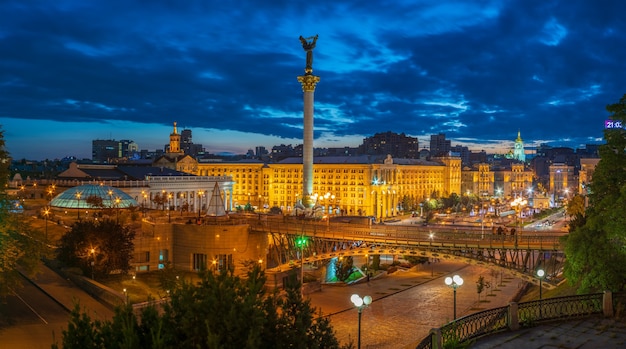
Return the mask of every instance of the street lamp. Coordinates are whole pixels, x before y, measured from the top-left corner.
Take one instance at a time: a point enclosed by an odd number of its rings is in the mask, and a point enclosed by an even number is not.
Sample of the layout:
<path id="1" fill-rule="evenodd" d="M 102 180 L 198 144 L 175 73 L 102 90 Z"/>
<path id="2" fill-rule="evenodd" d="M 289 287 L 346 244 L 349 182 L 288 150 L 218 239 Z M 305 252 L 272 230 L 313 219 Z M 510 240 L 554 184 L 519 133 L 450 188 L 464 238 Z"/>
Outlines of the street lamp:
<path id="1" fill-rule="evenodd" d="M 540 301 L 542 298 L 542 281 L 545 275 L 545 271 L 543 269 L 539 269 L 538 271 L 537 269 L 537 275 L 539 279 L 540 285 L 539 293 Z"/>
<path id="2" fill-rule="evenodd" d="M 80 220 L 80 199 L 82 194 L 81 192 L 77 192 L 76 195 L 78 202 L 77 206 L 78 210 L 77 217 L 78 215 L 78 220 Z"/>
<path id="3" fill-rule="evenodd" d="M 204 196 L 204 191 L 199 191 L 198 193 L 199 197 L 198 212 L 198 219 L 200 219 L 201 215 L 202 204 L 203 194 Z"/>
<path id="4" fill-rule="evenodd" d="M 453 288 L 453 321 L 457 320 L 456 319 L 456 289 L 463 285 L 463 280 L 459 275 L 455 275 L 452 277 L 446 277 L 444 281 L 446 285 L 452 288 Z"/>
<path id="5" fill-rule="evenodd" d="M 433 262 L 429 264 L 431 264 L 431 277 L 434 277 L 434 265 L 435 259 L 433 256 Z M 434 238 L 435 237 L 433 232 L 430 232 L 429 234 L 430 244 L 432 245 Z"/>
<path id="6" fill-rule="evenodd" d="M 90 249 L 90 254 L 92 258 L 91 265 L 92 276 L 92 280 L 94 280 L 94 273 L 95 255 L 95 249 L 93 248 Z"/>
<path id="7" fill-rule="evenodd" d="M 538 269 L 537 271 L 537 275 L 539 279 L 539 296 L 540 300 L 539 309 L 540 317 L 542 317 L 542 281 L 545 275 L 545 271 L 542 269 Z"/>
<path id="8" fill-rule="evenodd" d="M 109 200 L 109 206 L 112 210 L 113 206 L 113 201 L 112 194 L 113 196 L 113 192 L 110 188 L 110 190 L 108 190 Z"/>
<path id="9" fill-rule="evenodd" d="M 358 336 L 357 334 L 358 342 L 357 349 L 361 349 L 361 318 L 362 310 L 368 306 L 372 303 L 372 299 L 370 295 L 365 296 L 362 298 L 357 294 L 353 294 L 350 299 L 351 299 L 352 303 L 357 307 L 358 311 Z"/>
<path id="10" fill-rule="evenodd" d="M 523 209 L 527 204 L 527 200 L 523 199 L 523 197 L 518 197 L 512 201 L 510 205 L 516 212 L 516 221 L 519 217 L 522 220 L 520 225 L 518 225 L 518 232 L 516 233 L 515 240 L 515 244 L 517 247 L 518 236 L 521 236 L 521 230 L 523 227 L 523 219 L 521 213 Z"/>
<path id="11" fill-rule="evenodd" d="M 145 217 L 146 209 L 145 205 L 146 201 L 147 195 L 144 190 L 141 191 L 143 199 L 142 206 L 142 211 L 143 217 Z"/>
<path id="12" fill-rule="evenodd" d="M 117 196 L 115 200 L 116 206 L 116 213 L 117 217 L 116 219 L 116 223 L 119 224 L 119 208 L 120 198 L 118 197 Z"/>
<path id="13" fill-rule="evenodd" d="M 43 214 L 45 218 L 45 242 L 47 245 L 48 235 L 48 217 L 50 213 L 50 209 L 47 207 L 46 207 L 43 212 Z"/>
<path id="14" fill-rule="evenodd" d="M 171 203 L 172 193 L 168 194 L 168 223 L 171 223 Z"/>

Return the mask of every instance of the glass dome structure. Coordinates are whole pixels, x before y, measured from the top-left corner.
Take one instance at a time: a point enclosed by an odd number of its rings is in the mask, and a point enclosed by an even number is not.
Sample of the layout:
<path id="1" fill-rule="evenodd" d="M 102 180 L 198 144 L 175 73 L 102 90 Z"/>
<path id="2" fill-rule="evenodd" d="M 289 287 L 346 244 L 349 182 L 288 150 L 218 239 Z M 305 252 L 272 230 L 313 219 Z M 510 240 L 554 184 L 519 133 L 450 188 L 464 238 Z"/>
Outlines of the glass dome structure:
<path id="1" fill-rule="evenodd" d="M 53 198 L 50 204 L 53 207 L 75 209 L 79 208 L 84 209 L 95 209 L 87 202 L 87 198 L 94 196 L 102 198 L 102 204 L 104 207 L 125 208 L 132 206 L 138 206 L 138 203 L 131 196 L 120 190 L 114 187 L 90 184 L 86 184 L 68 189 Z"/>

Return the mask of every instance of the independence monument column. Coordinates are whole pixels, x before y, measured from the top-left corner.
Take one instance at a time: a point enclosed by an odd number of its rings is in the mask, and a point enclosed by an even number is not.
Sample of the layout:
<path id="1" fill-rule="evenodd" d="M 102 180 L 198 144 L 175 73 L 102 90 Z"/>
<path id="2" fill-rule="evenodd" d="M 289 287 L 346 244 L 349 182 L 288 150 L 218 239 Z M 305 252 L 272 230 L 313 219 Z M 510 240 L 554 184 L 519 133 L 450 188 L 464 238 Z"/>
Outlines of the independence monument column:
<path id="1" fill-rule="evenodd" d="M 321 78 L 312 74 L 313 53 L 318 35 L 306 38 L 300 36 L 299 38 L 306 53 L 306 60 L 305 75 L 296 77 L 301 84 L 304 95 L 304 121 L 303 144 L 303 180 L 302 205 L 306 208 L 310 208 L 315 204 L 311 198 L 313 190 L 313 134 L 314 92 L 317 84 Z"/>

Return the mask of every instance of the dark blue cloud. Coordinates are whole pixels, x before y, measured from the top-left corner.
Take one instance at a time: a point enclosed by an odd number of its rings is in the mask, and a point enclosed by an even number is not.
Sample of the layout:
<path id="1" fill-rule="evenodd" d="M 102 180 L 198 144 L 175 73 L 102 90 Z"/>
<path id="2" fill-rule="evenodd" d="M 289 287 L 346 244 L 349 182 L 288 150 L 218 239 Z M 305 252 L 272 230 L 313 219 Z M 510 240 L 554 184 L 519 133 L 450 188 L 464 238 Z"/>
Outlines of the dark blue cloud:
<path id="1" fill-rule="evenodd" d="M 0 2 L 0 57 L 0 125 L 9 124 L 8 120 L 41 120 L 84 123 L 84 139 L 102 138 L 96 125 L 119 121 L 168 126 L 174 121 L 194 130 L 238 131 L 240 147 L 268 146 L 302 138 L 302 92 L 295 76 L 303 74 L 305 55 L 297 36 L 320 35 L 314 53 L 314 73 L 322 77 L 315 94 L 316 135 L 319 143 L 353 147 L 355 140 L 386 130 L 422 137 L 443 131 L 452 140 L 489 144 L 515 139 L 518 129 L 527 143 L 545 141 L 560 145 L 577 146 L 601 137 L 606 104 L 616 103 L 625 91 L 626 32 L 622 1 L 401 1 L 385 3 L 354 1 L 241 1 L 236 3 L 211 1 L 14 1 Z M 129 135 L 148 144 L 165 144 L 167 135 L 144 135 L 139 128 Z M 6 130 L 8 150 L 18 157 L 23 148 L 13 136 L 18 130 Z M 208 138 L 194 138 L 211 150 L 220 146 Z M 275 137 L 275 143 L 269 143 L 262 135 Z"/>

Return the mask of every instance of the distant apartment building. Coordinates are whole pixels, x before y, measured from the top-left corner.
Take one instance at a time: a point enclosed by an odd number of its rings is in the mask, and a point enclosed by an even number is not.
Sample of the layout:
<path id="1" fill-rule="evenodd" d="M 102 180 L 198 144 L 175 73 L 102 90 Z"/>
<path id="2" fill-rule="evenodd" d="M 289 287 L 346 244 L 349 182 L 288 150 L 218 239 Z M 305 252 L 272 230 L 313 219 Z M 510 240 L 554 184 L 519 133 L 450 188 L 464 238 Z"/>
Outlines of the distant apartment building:
<path id="1" fill-rule="evenodd" d="M 445 134 L 441 133 L 439 134 L 430 136 L 430 156 L 433 157 L 443 156 L 447 154 L 451 151 L 451 141 L 446 139 Z"/>
<path id="2" fill-rule="evenodd" d="M 404 158 L 415 159 L 419 158 L 419 146 L 417 138 L 408 136 L 403 133 L 399 134 L 388 131 L 384 133 L 378 133 L 370 137 L 364 138 L 362 145 L 359 146 L 359 153 L 365 155 L 390 155 L 395 158 Z"/>
<path id="3" fill-rule="evenodd" d="M 114 159 L 122 158 L 123 152 L 122 145 L 120 141 L 112 140 L 92 140 L 92 161 L 96 163 L 107 163 Z"/>
<path id="4" fill-rule="evenodd" d="M 457 146 L 451 147 L 451 152 L 457 154 L 461 159 L 462 165 L 466 166 L 471 164 L 470 160 L 470 156 L 471 152 L 467 146 L 455 145 Z"/>

